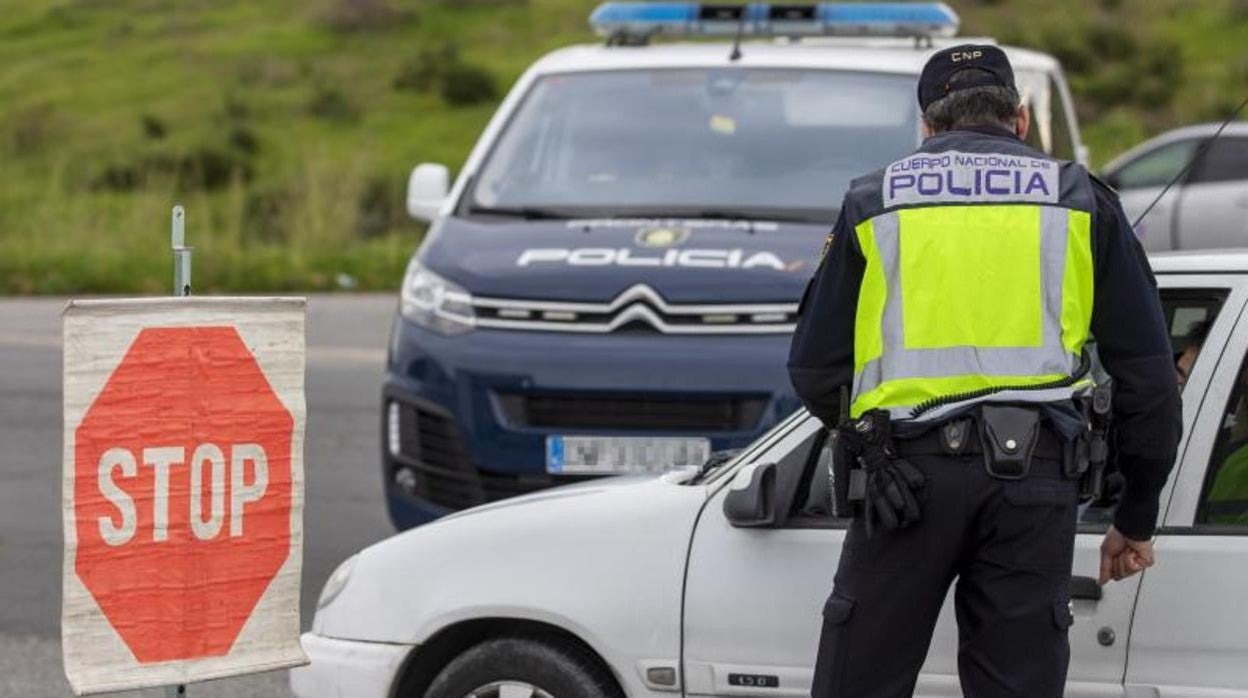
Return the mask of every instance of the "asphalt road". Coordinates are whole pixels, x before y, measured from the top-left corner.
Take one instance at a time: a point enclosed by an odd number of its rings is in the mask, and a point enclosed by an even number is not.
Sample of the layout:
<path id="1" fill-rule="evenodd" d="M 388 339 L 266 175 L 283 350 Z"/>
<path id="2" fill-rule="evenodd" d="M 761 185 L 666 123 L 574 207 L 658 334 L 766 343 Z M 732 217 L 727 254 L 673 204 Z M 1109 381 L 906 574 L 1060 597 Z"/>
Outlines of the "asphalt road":
<path id="1" fill-rule="evenodd" d="M 61 358 L 60 313 L 65 301 L 58 299 L 0 299 L 0 696 L 31 698 L 72 695 L 62 670 L 59 629 L 62 555 L 61 491 Z M 343 558 L 392 532 L 384 511 L 378 462 L 379 394 L 387 335 L 395 301 L 391 294 L 310 297 L 308 311 L 307 439 L 305 444 L 306 498 L 302 616 L 305 629 L 310 623 L 317 594 L 323 582 Z M 288 696 L 285 671 L 191 685 L 189 697 Z M 109 695 L 159 697 L 163 691 L 151 690 Z"/>

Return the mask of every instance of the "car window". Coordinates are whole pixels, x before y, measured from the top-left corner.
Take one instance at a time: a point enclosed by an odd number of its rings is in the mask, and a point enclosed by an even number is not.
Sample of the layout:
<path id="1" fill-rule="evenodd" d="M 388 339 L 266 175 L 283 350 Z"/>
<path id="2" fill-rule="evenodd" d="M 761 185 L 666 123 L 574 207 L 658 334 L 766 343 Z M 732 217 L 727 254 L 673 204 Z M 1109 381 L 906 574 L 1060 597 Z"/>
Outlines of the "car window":
<path id="1" fill-rule="evenodd" d="M 1227 526 L 1248 529 L 1248 360 L 1241 367 L 1230 395 L 1212 453 L 1196 517 L 1196 524 L 1222 527 Z"/>
<path id="2" fill-rule="evenodd" d="M 1208 334 L 1225 298 L 1225 292 L 1220 290 L 1175 290 L 1168 293 L 1162 291 L 1162 303 L 1169 332 L 1177 379 L 1181 390 L 1185 390 L 1187 381 L 1201 353 Z"/>
<path id="3" fill-rule="evenodd" d="M 1195 139 L 1188 139 L 1167 144 L 1136 158 L 1109 175 L 1112 182 L 1118 189 L 1123 190 L 1136 188 L 1165 186 L 1186 167 L 1199 141 Z"/>
<path id="4" fill-rule="evenodd" d="M 829 470 L 831 461 L 832 449 L 827 429 L 820 429 L 814 436 L 813 448 L 808 451 L 803 471 L 802 480 L 791 503 L 788 525 L 794 527 L 848 527 L 849 519 L 834 518 L 831 513 L 831 496 Z"/>
<path id="5" fill-rule="evenodd" d="M 1209 330 L 1219 313 L 1226 296 L 1226 289 L 1209 289 L 1174 288 L 1160 290 L 1163 311 L 1169 334 L 1175 362 L 1176 379 L 1182 386 L 1199 358 Z M 1087 503 L 1081 508 L 1080 521 L 1086 531 L 1102 529 L 1112 521 L 1113 513 L 1121 494 L 1124 481 L 1116 471 L 1112 453 L 1101 498 L 1094 502 Z"/>
<path id="6" fill-rule="evenodd" d="M 1051 123 L 1052 133 L 1052 155 L 1057 158 L 1072 161 L 1076 159 L 1073 130 L 1071 123 L 1068 116 L 1067 103 L 1063 93 L 1054 76 L 1049 76 L 1052 113 Z"/>
<path id="7" fill-rule="evenodd" d="M 1248 138 L 1240 137 L 1222 137 L 1212 143 L 1193 169 L 1189 183 L 1211 183 L 1231 181 L 1248 181 Z"/>

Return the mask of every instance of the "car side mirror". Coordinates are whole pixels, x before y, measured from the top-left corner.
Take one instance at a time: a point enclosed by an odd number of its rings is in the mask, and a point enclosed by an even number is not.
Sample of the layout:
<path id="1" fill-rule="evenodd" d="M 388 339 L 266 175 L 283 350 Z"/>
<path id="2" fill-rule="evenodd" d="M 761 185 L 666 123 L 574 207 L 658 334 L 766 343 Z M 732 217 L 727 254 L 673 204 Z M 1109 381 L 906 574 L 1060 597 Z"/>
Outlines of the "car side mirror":
<path id="1" fill-rule="evenodd" d="M 449 171 L 446 166 L 435 163 L 423 163 L 414 168 L 409 178 L 406 203 L 409 214 L 418 220 L 431 221 L 436 218 L 444 203 L 449 191 Z"/>
<path id="2" fill-rule="evenodd" d="M 750 471 L 748 484 L 743 488 L 730 490 L 725 497 L 723 507 L 724 515 L 732 526 L 742 528 L 760 528 L 773 526 L 776 522 L 776 466 L 773 462 L 755 465 Z"/>

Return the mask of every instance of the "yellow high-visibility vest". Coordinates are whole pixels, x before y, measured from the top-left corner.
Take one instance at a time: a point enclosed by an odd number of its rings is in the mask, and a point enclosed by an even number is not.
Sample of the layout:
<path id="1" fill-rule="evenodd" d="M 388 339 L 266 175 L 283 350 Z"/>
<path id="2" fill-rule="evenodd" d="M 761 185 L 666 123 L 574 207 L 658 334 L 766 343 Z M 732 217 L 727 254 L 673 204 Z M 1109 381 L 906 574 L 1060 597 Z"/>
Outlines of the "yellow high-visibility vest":
<path id="1" fill-rule="evenodd" d="M 941 410 L 914 410 L 935 401 L 965 404 L 978 401 L 1049 402 L 1067 399 L 1087 385 L 1081 382 L 1051 389 L 1031 389 L 1071 377 L 1088 336 L 1093 304 L 1092 191 L 1087 172 L 1079 165 L 1053 160 L 1011 140 L 953 132 L 928 139 L 921 151 L 853 184 L 847 200 L 847 216 L 866 264 L 856 308 L 852 416 L 876 408 L 888 409 L 895 419 L 927 419 L 939 416 Z"/>

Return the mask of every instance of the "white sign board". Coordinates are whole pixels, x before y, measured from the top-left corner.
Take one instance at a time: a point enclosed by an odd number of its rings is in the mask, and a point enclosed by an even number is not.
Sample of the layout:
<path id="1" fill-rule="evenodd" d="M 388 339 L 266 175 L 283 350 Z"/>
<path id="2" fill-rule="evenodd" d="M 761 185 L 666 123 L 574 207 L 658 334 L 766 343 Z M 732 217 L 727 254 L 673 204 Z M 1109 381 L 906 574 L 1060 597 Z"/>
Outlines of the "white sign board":
<path id="1" fill-rule="evenodd" d="M 305 304 L 302 298 L 189 298 L 71 301 L 64 312 L 63 589 L 62 635 L 65 672 L 76 694 L 186 683 L 307 663 L 298 642 L 302 546 L 305 337 Z"/>

